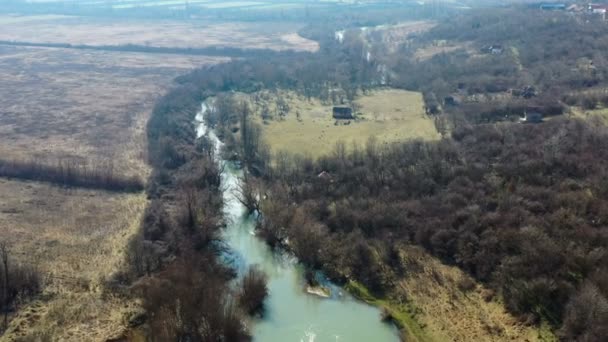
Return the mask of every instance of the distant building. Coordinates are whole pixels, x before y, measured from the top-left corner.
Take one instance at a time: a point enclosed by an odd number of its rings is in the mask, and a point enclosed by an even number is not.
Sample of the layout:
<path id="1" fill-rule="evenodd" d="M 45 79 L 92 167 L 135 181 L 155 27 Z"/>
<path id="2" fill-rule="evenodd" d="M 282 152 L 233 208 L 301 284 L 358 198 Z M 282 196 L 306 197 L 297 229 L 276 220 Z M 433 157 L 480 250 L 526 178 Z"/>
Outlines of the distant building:
<path id="1" fill-rule="evenodd" d="M 605 13 L 608 8 L 608 5 L 604 4 L 589 4 L 588 7 L 588 11 L 594 13 Z"/>
<path id="2" fill-rule="evenodd" d="M 606 19 L 606 14 L 608 11 L 608 5 L 606 4 L 589 4 L 588 7 L 588 12 L 595 14 L 601 15 L 604 20 Z"/>
<path id="3" fill-rule="evenodd" d="M 524 114 L 524 118 L 521 119 L 521 122 L 524 123 L 539 123 L 543 122 L 543 116 L 541 113 L 535 112 L 527 112 L 525 113 Z"/>
<path id="4" fill-rule="evenodd" d="M 325 181 L 330 181 L 332 180 L 332 176 L 326 171 L 322 171 L 322 172 L 318 174 L 317 178 L 321 179 Z"/>
<path id="5" fill-rule="evenodd" d="M 565 10 L 567 6 L 563 3 L 544 3 L 540 5 L 540 9 L 543 10 Z"/>
<path id="6" fill-rule="evenodd" d="M 345 119 L 349 120 L 350 119 L 354 119 L 352 108 L 343 106 L 337 106 L 333 107 L 333 118 L 336 119 Z"/>

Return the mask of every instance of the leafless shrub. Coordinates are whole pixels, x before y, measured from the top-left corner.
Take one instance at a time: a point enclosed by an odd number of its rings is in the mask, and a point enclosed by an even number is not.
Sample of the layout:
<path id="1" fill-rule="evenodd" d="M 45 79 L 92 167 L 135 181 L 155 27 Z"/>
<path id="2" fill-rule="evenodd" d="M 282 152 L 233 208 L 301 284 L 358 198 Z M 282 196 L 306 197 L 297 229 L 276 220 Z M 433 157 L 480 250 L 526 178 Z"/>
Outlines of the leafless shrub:
<path id="1" fill-rule="evenodd" d="M 264 300 L 268 294 L 267 281 L 267 277 L 260 269 L 255 266 L 252 266 L 243 278 L 241 282 L 240 292 L 238 295 L 240 306 L 247 312 L 252 315 L 262 313 L 264 306 Z"/>

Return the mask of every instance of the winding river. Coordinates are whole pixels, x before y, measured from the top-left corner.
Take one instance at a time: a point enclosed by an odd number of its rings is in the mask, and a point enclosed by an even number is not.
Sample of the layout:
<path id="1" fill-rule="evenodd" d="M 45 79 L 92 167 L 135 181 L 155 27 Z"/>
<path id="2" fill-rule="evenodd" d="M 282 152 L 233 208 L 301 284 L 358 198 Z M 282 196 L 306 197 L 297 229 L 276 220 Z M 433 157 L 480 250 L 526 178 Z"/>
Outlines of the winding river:
<path id="1" fill-rule="evenodd" d="M 370 342 L 399 341 L 397 329 L 389 324 L 382 323 L 380 319 L 380 310 L 354 299 L 337 286 L 319 276 L 324 286 L 332 291 L 329 298 L 307 293 L 305 289 L 304 270 L 292 256 L 271 250 L 265 243 L 254 234 L 255 224 L 255 215 L 247 215 L 246 210 L 236 197 L 236 190 L 242 177 L 242 171 L 226 160 L 217 160 L 225 166 L 222 176 L 224 203 L 223 215 L 228 225 L 223 233 L 223 237 L 230 250 L 228 261 L 240 271 L 245 271 L 250 265 L 256 265 L 268 275 L 269 295 L 265 302 L 265 317 L 253 321 L 252 331 L 255 341 L 266 342 L 323 342 L 327 341 Z M 213 131 L 207 128 L 203 120 L 208 107 L 204 102 L 197 116 L 197 137 L 207 135 L 215 145 L 216 151 L 220 149 L 222 144 Z"/>

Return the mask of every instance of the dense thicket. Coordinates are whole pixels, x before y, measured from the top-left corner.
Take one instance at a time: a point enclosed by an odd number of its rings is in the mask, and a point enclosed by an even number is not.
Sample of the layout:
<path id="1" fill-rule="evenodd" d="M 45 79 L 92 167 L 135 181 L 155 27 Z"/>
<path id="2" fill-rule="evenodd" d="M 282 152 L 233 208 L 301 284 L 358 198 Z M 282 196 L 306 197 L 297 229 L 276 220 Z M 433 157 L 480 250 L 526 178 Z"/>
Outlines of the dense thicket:
<path id="1" fill-rule="evenodd" d="M 475 10 L 440 21 L 436 27 L 405 43 L 395 54 L 384 59 L 394 72 L 391 79 L 392 84 L 400 87 L 423 90 L 428 108 L 442 107 L 453 116 L 463 116 L 472 122 L 487 122 L 500 121 L 512 116 L 522 115 L 526 109 L 540 112 L 546 116 L 561 114 L 564 110 L 563 100 L 568 94 L 580 92 L 590 87 L 606 85 L 608 73 L 608 61 L 602 53 L 608 46 L 608 29 L 599 16 L 590 16 L 525 8 Z M 426 60 L 416 59 L 415 52 L 420 48 L 439 46 L 446 43 L 450 45 L 462 47 L 454 51 L 437 54 Z M 451 106 L 446 100 L 455 96 L 459 99 L 459 106 Z M 585 96 L 577 94 L 576 100 L 567 104 L 583 104 Z M 523 96 L 525 86 L 535 90 Z"/>
<path id="2" fill-rule="evenodd" d="M 454 132 L 453 139 L 432 143 L 413 142 L 381 147 L 372 140 L 364 147 L 353 147 L 349 153 L 342 144 L 338 146 L 332 155 L 318 160 L 283 156 L 268 175 L 268 198 L 261 206 L 265 217 L 259 227 L 270 243 L 281 243 L 289 236 L 290 247 L 304 262 L 314 267 L 321 267 L 336 279 L 356 279 L 380 294 L 393 286 L 397 276 L 408 272 L 394 247 L 399 243 L 415 243 L 423 246 L 446 263 L 456 264 L 501 293 L 510 311 L 534 319 L 543 318 L 557 325 L 565 321 L 563 333 L 573 339 L 585 336 L 601 336 L 608 323 L 605 304 L 608 297 L 608 249 L 608 233 L 605 228 L 608 217 L 608 133 L 602 125 L 594 127 L 580 121 L 557 120 L 543 125 L 488 125 L 471 127 Z M 323 170 L 331 176 L 318 176 Z"/>
<path id="3" fill-rule="evenodd" d="M 239 304 L 250 314 L 263 314 L 264 304 L 264 300 L 268 294 L 267 277 L 265 273 L 256 267 L 251 267 L 241 280 L 240 289 L 238 296 Z"/>
<path id="4" fill-rule="evenodd" d="M 367 60 L 366 55 L 365 43 L 358 35 L 352 34 L 345 36 L 343 44 L 337 44 L 332 31 L 322 33 L 310 31 L 311 35 L 320 40 L 321 50 L 315 54 L 286 52 L 278 53 L 273 58 L 258 57 L 254 56 L 246 60 L 239 60 L 207 68 L 203 68 L 177 79 L 181 83 L 191 83 L 208 94 L 232 90 L 246 92 L 252 92 L 262 89 L 274 89 L 279 88 L 296 90 L 308 97 L 317 97 L 325 100 L 330 98 L 332 89 L 337 88 L 343 89 L 347 95 L 346 101 L 353 100 L 358 90 L 369 89 L 376 84 L 381 76 L 377 62 Z"/>

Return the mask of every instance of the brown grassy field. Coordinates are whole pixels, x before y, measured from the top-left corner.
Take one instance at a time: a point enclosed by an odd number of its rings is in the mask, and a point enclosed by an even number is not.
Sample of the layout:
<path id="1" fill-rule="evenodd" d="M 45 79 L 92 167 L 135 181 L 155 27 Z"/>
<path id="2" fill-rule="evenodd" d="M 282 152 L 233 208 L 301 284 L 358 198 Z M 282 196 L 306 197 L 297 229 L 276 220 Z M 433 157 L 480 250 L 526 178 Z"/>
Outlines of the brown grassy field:
<path id="1" fill-rule="evenodd" d="M 113 161 L 115 169 L 121 174 L 148 176 L 145 161 L 146 144 L 144 131 L 148 116 L 157 98 L 165 92 L 174 77 L 195 66 L 220 61 L 220 58 L 152 55 L 125 53 L 36 48 L 0 47 L 0 95 L 0 143 L 0 158 L 9 159 L 52 158 L 78 158 L 91 161 Z"/>
<path id="2" fill-rule="evenodd" d="M 368 40 L 382 43 L 383 48 L 389 51 L 395 51 L 397 48 L 408 40 L 412 34 L 428 31 L 436 25 L 436 23 L 432 21 L 410 21 L 392 25 L 380 26 L 370 30 L 366 30 Z"/>
<path id="3" fill-rule="evenodd" d="M 520 322 L 508 312 L 498 298 L 493 297 L 492 292 L 470 278 L 467 274 L 456 267 L 445 265 L 418 247 L 408 246 L 402 252 L 402 257 L 406 259 L 408 264 L 412 266 L 408 276 L 400 282 L 393 296 L 404 299 L 413 304 L 412 311 L 415 318 L 423 327 L 430 340 L 436 341 L 553 341 L 554 337 L 549 331 L 526 325 Z"/>
<path id="4" fill-rule="evenodd" d="M 414 54 L 414 58 L 422 61 L 427 60 L 431 58 L 436 55 L 447 53 L 462 49 L 468 52 L 469 54 L 473 55 L 477 52 L 474 50 L 469 42 L 463 43 L 455 43 L 439 42 L 435 42 L 434 44 L 417 49 Z"/>
<path id="5" fill-rule="evenodd" d="M 19 336 L 44 336 L 53 341 L 63 340 L 72 341 L 104 341 L 109 338 L 120 336 L 129 313 L 137 309 L 137 303 L 104 294 L 102 282 L 124 267 L 126 243 L 138 230 L 142 214 L 147 202 L 144 194 L 115 194 L 98 191 L 82 190 L 68 190 L 41 183 L 0 180 L 0 193 L 11 196 L 0 196 L 0 236 L 10 244 L 13 258 L 18 262 L 36 265 L 43 277 L 43 292 L 37 299 L 23 307 L 11 321 L 8 331 L 0 340 L 10 341 Z"/>
<path id="6" fill-rule="evenodd" d="M 36 158 L 51 160 L 65 157 L 93 162 L 112 161 L 117 174 L 138 175 L 145 180 L 150 170 L 146 162 L 147 147 L 145 126 L 156 100 L 170 88 L 175 77 L 203 64 L 216 63 L 226 59 L 217 58 L 59 49 L 12 47 L 2 46 L 0 50 L 0 159 L 29 159 Z M 98 191 L 62 188 L 48 184 L 0 179 L 0 239 L 9 243 L 15 261 L 35 265 L 43 275 L 43 292 L 37 299 L 23 307 L 12 319 L 8 331 L 0 340 L 10 341 L 19 336 L 42 336 L 54 341 L 103 341 L 123 334 L 129 312 L 137 311 L 137 303 L 125 301 L 103 291 L 102 282 L 124 266 L 124 255 L 128 240 L 138 231 L 147 200 L 145 194 L 120 194 Z"/>
<path id="7" fill-rule="evenodd" d="M 384 308 L 400 326 L 404 327 L 405 340 L 419 342 L 435 342 L 452 341 L 456 342 L 477 341 L 531 341 L 553 342 L 557 340 L 547 325 L 543 325 L 539 327 L 526 325 L 507 312 L 500 300 L 492 291 L 477 283 L 458 267 L 445 265 L 418 246 L 401 246 L 399 253 L 401 261 L 407 268 L 407 273 L 384 298 L 374 297 L 364 286 L 352 280 L 345 287 L 353 294 L 371 304 Z"/>
<path id="8" fill-rule="evenodd" d="M 63 43 L 93 45 L 123 45 L 127 44 L 146 45 L 159 47 L 196 48 L 212 46 L 220 46 L 240 48 L 262 48 L 278 50 L 288 50 L 315 51 L 319 48 L 316 42 L 303 38 L 296 34 L 301 25 L 290 23 L 271 23 L 214 22 L 210 23 L 166 21 L 131 21 L 125 22 L 77 17 L 37 16 L 28 21 L 26 17 L 0 16 L 0 40 L 9 41 L 19 41 L 39 43 Z"/>
<path id="9" fill-rule="evenodd" d="M 381 143 L 389 143 L 413 139 L 435 140 L 440 138 L 431 119 L 424 113 L 422 95 L 419 93 L 393 89 L 384 89 L 361 96 L 355 101 L 359 106 L 358 120 L 352 121 L 348 125 L 338 124 L 332 117 L 332 104 L 322 104 L 318 99 L 307 100 L 293 93 L 282 93 L 278 95 L 265 95 L 271 112 L 275 112 L 276 105 L 273 101 L 279 96 L 287 101 L 290 108 L 283 121 L 276 116 L 262 125 L 264 137 L 273 152 L 284 151 L 293 153 L 306 154 L 316 157 L 331 152 L 339 141 L 344 142 L 348 147 L 354 143 L 365 144 L 370 137 L 374 137 Z M 260 110 L 254 105 L 254 110 L 259 114 Z"/>

